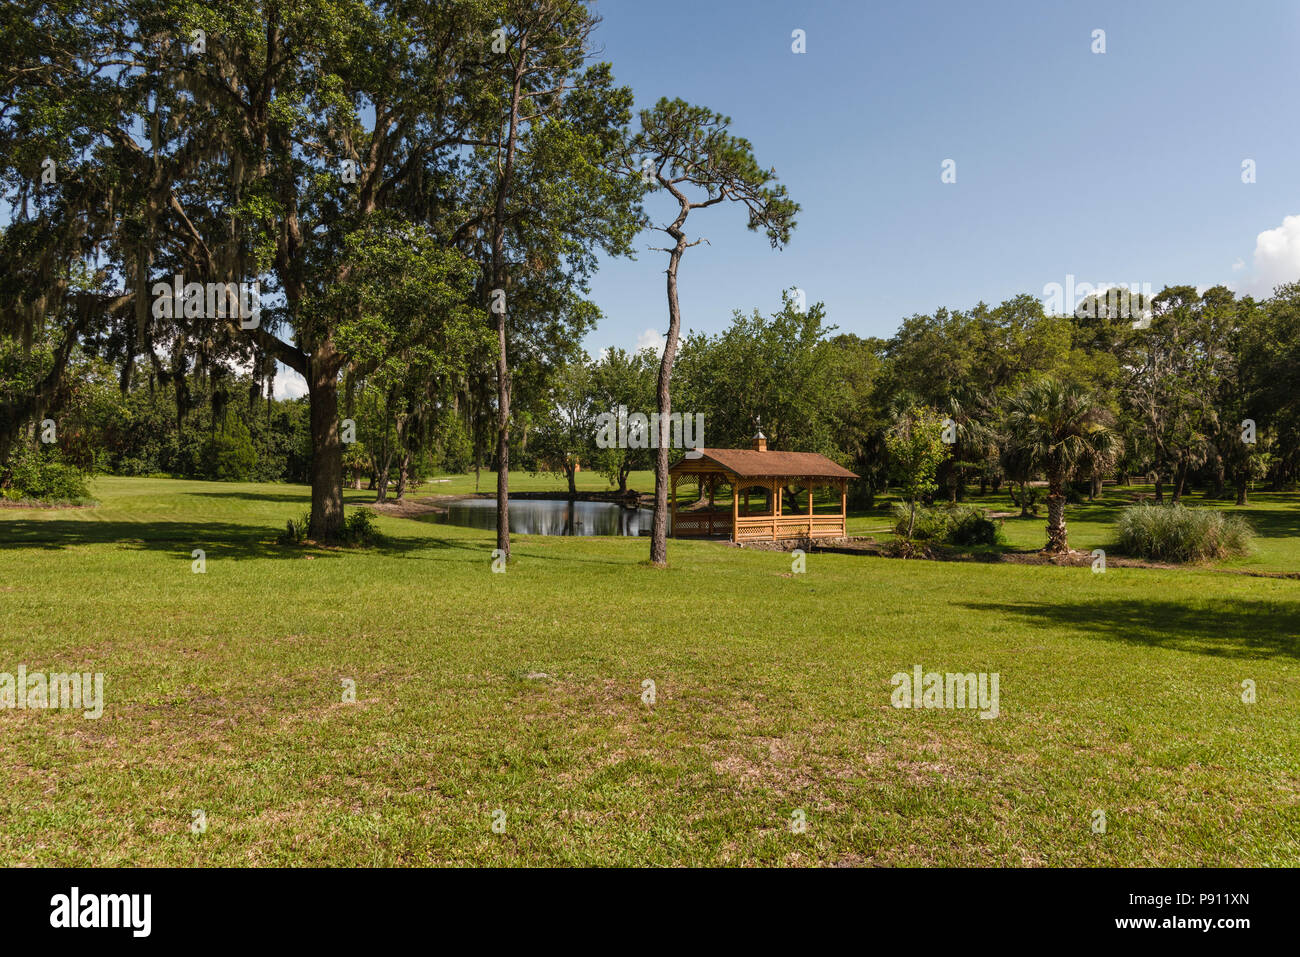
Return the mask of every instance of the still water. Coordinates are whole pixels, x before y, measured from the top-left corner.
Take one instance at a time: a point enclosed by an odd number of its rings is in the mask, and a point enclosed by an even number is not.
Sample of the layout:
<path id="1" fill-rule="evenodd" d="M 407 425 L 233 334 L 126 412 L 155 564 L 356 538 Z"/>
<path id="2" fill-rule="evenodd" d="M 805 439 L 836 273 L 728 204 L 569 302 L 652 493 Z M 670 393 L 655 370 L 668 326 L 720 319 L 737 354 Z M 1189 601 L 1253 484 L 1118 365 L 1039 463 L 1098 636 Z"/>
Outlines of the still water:
<path id="1" fill-rule="evenodd" d="M 633 536 L 650 535 L 653 523 L 653 510 L 648 508 L 626 508 L 616 503 L 555 500 L 511 499 L 509 509 L 510 532 L 516 534 Z M 486 529 L 496 529 L 496 503 L 494 499 L 469 499 L 446 504 L 446 514 L 432 513 L 422 517 L 430 522 Z"/>

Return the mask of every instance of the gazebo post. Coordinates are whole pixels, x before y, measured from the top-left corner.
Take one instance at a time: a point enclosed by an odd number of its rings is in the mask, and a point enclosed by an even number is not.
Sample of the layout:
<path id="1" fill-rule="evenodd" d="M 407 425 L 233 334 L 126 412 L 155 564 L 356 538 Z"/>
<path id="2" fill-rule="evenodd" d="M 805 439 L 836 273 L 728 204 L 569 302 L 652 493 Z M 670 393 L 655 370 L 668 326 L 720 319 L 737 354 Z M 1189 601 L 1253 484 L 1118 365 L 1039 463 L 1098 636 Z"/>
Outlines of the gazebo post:
<path id="1" fill-rule="evenodd" d="M 811 540 L 813 533 L 813 499 L 814 493 L 813 486 L 810 484 L 808 488 L 808 534 Z"/>
<path id="2" fill-rule="evenodd" d="M 739 530 L 738 526 L 739 512 L 739 496 L 735 476 L 730 477 L 732 485 L 733 512 L 732 539 L 733 542 L 738 542 L 738 536 Z"/>
<path id="3" fill-rule="evenodd" d="M 713 528 L 713 516 L 714 502 L 716 483 L 716 476 L 710 475 L 708 483 L 708 527 L 707 531 L 710 538 L 712 536 Z"/>
<path id="4" fill-rule="evenodd" d="M 679 475 L 672 475 L 670 484 L 671 492 L 671 509 L 670 513 L 672 528 L 672 537 L 678 537 L 677 502 L 676 491 Z"/>
<path id="5" fill-rule="evenodd" d="M 781 496 L 780 492 L 781 482 L 780 478 L 772 481 L 772 494 L 773 503 L 771 525 L 772 540 L 777 541 L 777 533 L 778 519 L 782 512 L 781 507 Z"/>
<path id="6" fill-rule="evenodd" d="M 842 535 L 847 536 L 847 480 L 841 480 L 841 501 Z"/>

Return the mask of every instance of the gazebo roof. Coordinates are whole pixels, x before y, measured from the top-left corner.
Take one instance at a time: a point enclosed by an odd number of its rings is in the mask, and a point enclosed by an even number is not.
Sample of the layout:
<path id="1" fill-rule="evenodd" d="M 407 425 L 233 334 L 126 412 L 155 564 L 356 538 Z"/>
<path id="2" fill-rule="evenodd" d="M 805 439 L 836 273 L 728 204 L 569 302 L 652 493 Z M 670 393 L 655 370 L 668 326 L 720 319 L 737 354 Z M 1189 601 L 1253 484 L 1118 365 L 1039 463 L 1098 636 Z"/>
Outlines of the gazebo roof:
<path id="1" fill-rule="evenodd" d="M 719 449 L 703 448 L 695 450 L 700 453 L 699 457 L 686 457 L 678 461 L 669 471 L 674 472 L 690 471 L 705 461 L 743 478 L 764 477 L 820 478 L 854 479 L 859 476 L 817 453 L 772 451 L 749 449 Z"/>

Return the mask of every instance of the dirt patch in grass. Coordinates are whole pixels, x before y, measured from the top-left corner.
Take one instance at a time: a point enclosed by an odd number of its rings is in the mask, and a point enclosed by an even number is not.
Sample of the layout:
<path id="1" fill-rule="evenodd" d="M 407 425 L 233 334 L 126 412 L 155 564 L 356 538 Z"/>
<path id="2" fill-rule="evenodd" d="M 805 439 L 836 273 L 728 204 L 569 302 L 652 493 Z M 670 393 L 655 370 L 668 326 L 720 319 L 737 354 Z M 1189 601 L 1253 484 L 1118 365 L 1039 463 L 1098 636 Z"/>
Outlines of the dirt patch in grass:
<path id="1" fill-rule="evenodd" d="M 448 510 L 444 507 L 448 502 L 474 497 L 472 496 L 442 495 L 438 496 L 425 496 L 373 503 L 364 506 L 381 515 L 400 518 L 417 518 L 430 514 L 444 514 Z"/>

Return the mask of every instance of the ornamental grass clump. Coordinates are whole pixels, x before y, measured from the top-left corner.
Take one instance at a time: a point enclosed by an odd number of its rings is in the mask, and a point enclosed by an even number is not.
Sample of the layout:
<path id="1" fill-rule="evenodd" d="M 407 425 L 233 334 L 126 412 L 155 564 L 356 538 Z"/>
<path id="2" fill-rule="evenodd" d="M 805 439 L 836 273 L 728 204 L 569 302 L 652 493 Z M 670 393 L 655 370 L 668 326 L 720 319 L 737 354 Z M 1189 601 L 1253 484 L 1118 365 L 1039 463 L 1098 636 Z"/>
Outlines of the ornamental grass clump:
<path id="1" fill-rule="evenodd" d="M 1124 551 L 1132 555 L 1156 561 L 1187 563 L 1211 561 L 1248 554 L 1255 534 L 1248 522 L 1240 516 L 1226 514 L 1217 510 L 1187 507 L 1180 505 L 1136 505 L 1124 510 L 1117 523 L 1119 543 Z"/>

